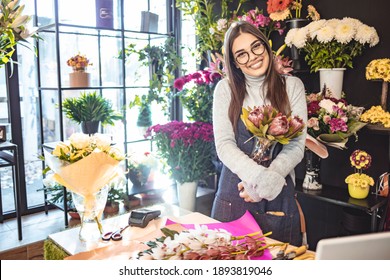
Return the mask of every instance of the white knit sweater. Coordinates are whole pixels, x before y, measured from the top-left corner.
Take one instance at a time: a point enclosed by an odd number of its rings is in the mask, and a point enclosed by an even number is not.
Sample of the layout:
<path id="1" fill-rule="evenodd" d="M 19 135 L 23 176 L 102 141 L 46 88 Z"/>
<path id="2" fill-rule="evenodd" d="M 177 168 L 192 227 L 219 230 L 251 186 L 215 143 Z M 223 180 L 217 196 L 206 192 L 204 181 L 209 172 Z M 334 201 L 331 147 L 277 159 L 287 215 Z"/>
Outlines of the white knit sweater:
<path id="1" fill-rule="evenodd" d="M 213 122 L 216 148 L 219 158 L 227 168 L 228 168 L 242 180 L 249 195 L 255 201 L 259 201 L 262 199 L 273 200 L 281 192 L 282 188 L 285 184 L 285 177 L 290 174 L 295 183 L 295 177 L 294 168 L 302 159 L 304 155 L 304 151 L 306 135 L 306 128 L 302 135 L 289 142 L 272 162 L 268 169 L 256 163 L 237 147 L 235 136 L 232 125 L 228 117 L 228 110 L 231 98 L 231 91 L 227 79 L 223 79 L 217 85 L 214 93 L 213 110 Z M 307 109 L 304 86 L 302 82 L 299 78 L 287 75 L 286 80 L 287 92 L 291 105 L 292 115 L 297 115 L 302 118 L 306 125 L 307 120 Z M 247 92 L 243 105 L 245 108 L 270 104 L 269 100 L 264 100 L 265 92 L 263 85 L 264 77 L 256 77 L 246 76 Z"/>

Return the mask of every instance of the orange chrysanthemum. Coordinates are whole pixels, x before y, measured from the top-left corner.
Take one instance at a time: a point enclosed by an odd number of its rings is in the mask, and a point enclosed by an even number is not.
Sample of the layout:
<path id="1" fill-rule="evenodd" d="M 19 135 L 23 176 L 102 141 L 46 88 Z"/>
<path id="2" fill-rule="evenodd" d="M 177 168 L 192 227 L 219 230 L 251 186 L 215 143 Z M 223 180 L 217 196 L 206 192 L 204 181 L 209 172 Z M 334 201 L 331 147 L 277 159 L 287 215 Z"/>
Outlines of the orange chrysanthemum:
<path id="1" fill-rule="evenodd" d="M 268 14 L 284 11 L 289 8 L 293 1 L 294 0 L 268 0 L 267 3 L 267 10 Z"/>

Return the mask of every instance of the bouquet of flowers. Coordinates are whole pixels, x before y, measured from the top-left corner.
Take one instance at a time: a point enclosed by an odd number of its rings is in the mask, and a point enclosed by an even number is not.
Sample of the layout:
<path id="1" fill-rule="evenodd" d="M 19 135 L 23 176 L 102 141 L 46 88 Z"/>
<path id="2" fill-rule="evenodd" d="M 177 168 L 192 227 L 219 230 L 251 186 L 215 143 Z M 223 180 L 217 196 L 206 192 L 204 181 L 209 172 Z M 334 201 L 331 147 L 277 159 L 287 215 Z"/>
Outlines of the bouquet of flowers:
<path id="1" fill-rule="evenodd" d="M 361 172 L 367 169 L 371 166 L 372 159 L 370 155 L 366 151 L 360 150 L 355 150 L 350 157 L 350 162 L 352 166 L 355 170 L 355 173 L 348 176 L 345 180 L 349 187 L 348 188 L 351 196 L 357 198 L 364 198 L 368 195 L 369 187 L 374 185 L 374 181 L 373 178 Z"/>
<path id="2" fill-rule="evenodd" d="M 134 185 L 142 186 L 148 181 L 151 174 L 152 169 L 157 168 L 158 162 L 154 155 L 150 152 L 145 152 L 143 153 L 133 153 L 129 161 L 128 170 L 128 176 Z"/>
<path id="3" fill-rule="evenodd" d="M 76 72 L 83 72 L 85 71 L 87 67 L 92 65 L 92 63 L 90 63 L 88 58 L 84 55 L 78 54 L 72 57 L 67 60 L 67 65 L 71 67 Z"/>
<path id="4" fill-rule="evenodd" d="M 82 202 L 81 208 L 82 214 L 82 218 L 94 220 L 97 222 L 99 230 L 102 231 L 101 226 L 99 221 L 101 214 L 96 208 L 96 198 L 99 191 L 120 174 L 117 170 L 118 165 L 126 156 L 118 149 L 112 146 L 110 137 L 102 134 L 95 134 L 92 136 L 80 133 L 73 133 L 70 137 L 68 142 L 59 142 L 55 147 L 53 151 L 44 150 L 46 164 L 54 173 L 53 178 L 57 183 L 77 194 L 80 199 L 74 200 L 77 209 L 76 200 Z M 103 210 L 105 204 L 105 200 L 101 204 Z M 105 197 L 107 199 L 107 191 Z"/>
<path id="5" fill-rule="evenodd" d="M 327 145 L 341 149 L 345 148 L 345 145 L 351 135 L 357 136 L 356 132 L 366 125 L 358 120 L 364 109 L 363 107 L 357 107 L 347 104 L 346 100 L 333 98 L 329 93 L 323 92 L 318 93 L 312 93 L 306 96 L 307 100 L 308 114 L 307 133 L 315 139 Z"/>
<path id="6" fill-rule="evenodd" d="M 179 121 L 172 121 L 161 126 L 160 124 L 149 127 L 146 133 L 145 137 L 152 137 L 158 148 L 158 153 L 169 167 L 169 172 L 173 179 L 180 183 L 191 182 L 197 181 L 214 172 L 212 160 L 212 156 L 214 148 L 214 137 L 212 125 L 208 123 L 199 122 L 187 123 Z"/>
<path id="7" fill-rule="evenodd" d="M 246 260 L 263 255 L 265 249 L 269 247 L 264 240 L 264 236 L 268 235 L 261 235 L 261 231 L 241 236 L 234 236 L 224 229 L 210 229 L 205 225 L 195 225 L 195 229 L 188 229 L 179 233 L 166 227 L 161 229 L 163 236 L 155 240 L 147 243 L 150 248 L 142 252 L 137 252 L 134 258 L 142 260 Z"/>
<path id="8" fill-rule="evenodd" d="M 278 111 L 270 105 L 265 105 L 261 107 L 255 106 L 252 110 L 249 106 L 248 109 L 242 108 L 241 120 L 242 120 L 246 127 L 253 135 L 248 141 L 254 137 L 257 139 L 255 150 L 252 154 L 252 158 L 259 164 L 266 165 L 269 163 L 270 158 L 269 154 L 271 145 L 277 143 L 284 144 L 288 144 L 290 140 L 301 135 L 304 128 L 303 120 L 297 116 L 287 116 Z"/>
<path id="9" fill-rule="evenodd" d="M 305 59 L 308 63 L 312 72 L 316 72 L 321 68 L 342 68 L 346 67 L 353 68 L 352 61 L 354 57 L 361 55 L 365 46 L 373 47 L 379 43 L 379 37 L 374 27 L 369 26 L 356 19 L 347 17 L 342 19 L 318 20 L 310 23 L 304 27 L 291 29 L 286 35 L 285 42 L 289 48 L 293 46 L 299 49 L 303 49 L 307 53 Z"/>
<path id="10" fill-rule="evenodd" d="M 213 92 L 217 83 L 222 77 L 220 73 L 207 70 L 199 70 L 199 71 L 177 78 L 174 82 L 174 86 L 179 92 L 177 93 L 183 105 L 188 111 L 189 115 L 188 118 L 192 121 L 208 122 L 211 123 L 212 119 Z"/>

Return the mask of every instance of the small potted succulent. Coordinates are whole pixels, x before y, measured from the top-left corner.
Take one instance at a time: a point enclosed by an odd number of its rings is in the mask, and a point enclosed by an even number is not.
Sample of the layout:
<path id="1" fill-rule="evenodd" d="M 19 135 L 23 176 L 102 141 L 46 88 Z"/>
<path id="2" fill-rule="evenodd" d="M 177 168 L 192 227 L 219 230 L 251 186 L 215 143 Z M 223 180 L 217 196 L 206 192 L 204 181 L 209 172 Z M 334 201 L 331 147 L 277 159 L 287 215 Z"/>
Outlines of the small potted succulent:
<path id="1" fill-rule="evenodd" d="M 82 125 L 81 126 L 83 133 L 88 134 L 93 134 L 97 132 L 100 124 L 104 126 L 107 125 L 114 125 L 114 120 L 122 120 L 122 115 L 118 112 L 113 109 L 111 101 L 101 96 L 95 91 L 91 93 L 83 92 L 79 97 L 75 98 L 68 98 L 64 99 L 62 105 L 62 109 L 66 117 L 75 122 Z"/>

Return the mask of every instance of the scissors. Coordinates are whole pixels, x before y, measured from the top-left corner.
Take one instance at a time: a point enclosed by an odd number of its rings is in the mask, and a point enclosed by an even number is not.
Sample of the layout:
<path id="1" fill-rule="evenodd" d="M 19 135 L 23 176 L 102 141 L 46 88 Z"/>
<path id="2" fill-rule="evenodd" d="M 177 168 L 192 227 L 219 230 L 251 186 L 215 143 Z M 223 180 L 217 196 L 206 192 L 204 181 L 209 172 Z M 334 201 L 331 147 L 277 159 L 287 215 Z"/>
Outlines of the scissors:
<path id="1" fill-rule="evenodd" d="M 103 237 L 101 237 L 103 241 L 108 241 L 112 240 L 115 241 L 119 241 L 123 239 L 122 233 L 126 228 L 130 226 L 131 225 L 128 225 L 115 231 L 111 231 L 106 233 L 101 236 Z"/>

